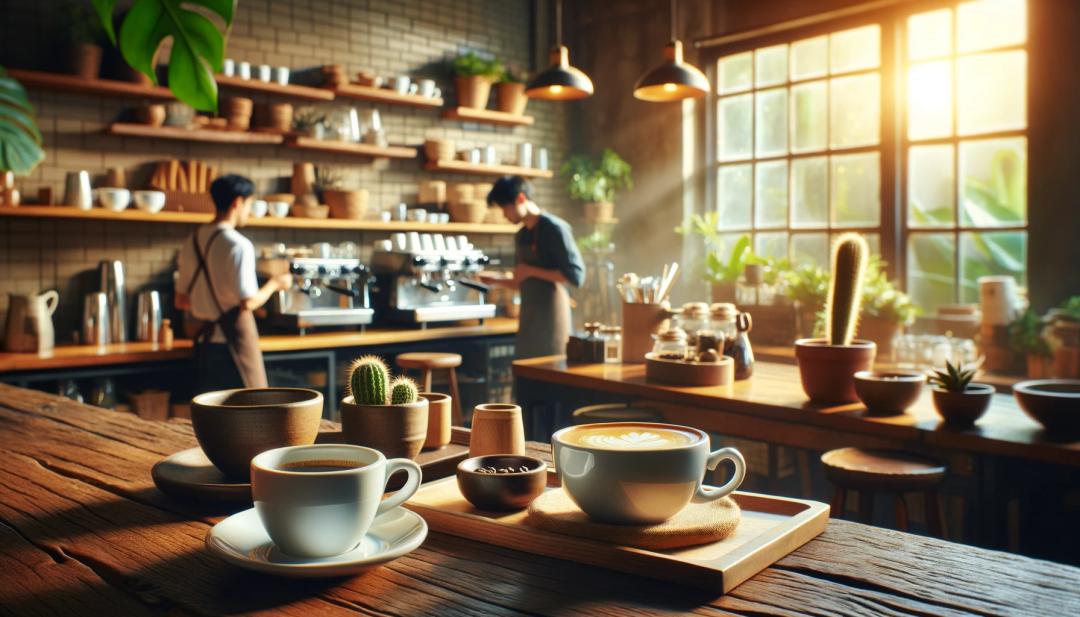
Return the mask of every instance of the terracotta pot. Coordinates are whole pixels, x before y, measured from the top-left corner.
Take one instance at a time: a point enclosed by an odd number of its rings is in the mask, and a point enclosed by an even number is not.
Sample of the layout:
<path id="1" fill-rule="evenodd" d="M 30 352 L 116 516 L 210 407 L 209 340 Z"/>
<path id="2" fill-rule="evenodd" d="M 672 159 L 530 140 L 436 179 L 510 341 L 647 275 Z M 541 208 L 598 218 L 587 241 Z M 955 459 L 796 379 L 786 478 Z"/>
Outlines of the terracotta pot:
<path id="1" fill-rule="evenodd" d="M 414 459 L 420 452 L 425 442 L 428 426 L 428 400 L 423 398 L 414 403 L 399 405 L 358 405 L 353 402 L 353 397 L 349 396 L 342 400 L 340 409 L 341 415 L 342 437 L 346 443 L 374 448 L 380 451 L 388 458 L 405 458 Z"/>
<path id="2" fill-rule="evenodd" d="M 316 180 L 314 165 L 309 162 L 304 162 L 300 163 L 295 163 L 293 167 L 293 173 L 290 185 L 290 190 L 293 195 L 305 195 L 314 192 L 314 188 Z"/>
<path id="3" fill-rule="evenodd" d="M 454 157 L 454 147 L 452 141 L 443 139 L 427 139 L 424 144 L 424 152 L 428 160 L 433 161 L 452 160 Z"/>
<path id="4" fill-rule="evenodd" d="M 711 286 L 711 301 L 714 303 L 722 302 L 729 303 L 734 303 L 736 299 L 736 285 L 733 283 L 724 282 L 722 283 L 713 283 Z"/>
<path id="5" fill-rule="evenodd" d="M 799 339 L 795 344 L 795 353 L 799 368 L 803 389 L 812 402 L 822 404 L 845 404 L 859 401 L 855 388 L 854 373 L 861 371 L 867 371 L 872 369 L 877 347 L 873 342 L 864 340 L 854 340 L 850 346 L 831 345 L 824 339 Z"/>
<path id="6" fill-rule="evenodd" d="M 482 109 L 486 108 L 490 93 L 492 83 L 490 78 L 481 76 L 456 76 L 455 82 L 458 100 L 458 104 L 463 107 L 478 109 Z"/>
<path id="7" fill-rule="evenodd" d="M 971 383 L 964 392 L 952 392 L 936 387 L 932 388 L 933 401 L 938 414 L 944 419 L 945 423 L 956 426 L 971 426 L 985 413 L 989 406 L 995 391 L 992 385 Z"/>
<path id="8" fill-rule="evenodd" d="M 142 104 L 136 110 L 136 115 L 137 119 L 140 123 L 155 127 L 159 127 L 163 125 L 166 117 L 166 109 L 164 104 Z"/>
<path id="9" fill-rule="evenodd" d="M 98 79 L 101 67 L 103 51 L 101 47 L 96 44 L 75 44 L 70 50 L 70 67 L 71 73 L 83 79 L 91 80 Z"/>
<path id="10" fill-rule="evenodd" d="M 745 280 L 748 285 L 759 285 L 763 282 L 764 270 L 764 266 L 761 264 L 747 264 L 744 269 L 744 274 Z"/>
<path id="11" fill-rule="evenodd" d="M 447 394 L 426 392 L 419 395 L 428 401 L 428 419 L 427 432 L 423 446 L 424 450 L 432 450 L 444 447 L 450 443 L 452 431 L 452 398 Z"/>
<path id="12" fill-rule="evenodd" d="M 922 373 L 898 371 L 891 372 L 859 371 L 854 375 L 857 394 L 868 410 L 868 415 L 896 415 L 901 414 L 919 399 L 927 377 Z"/>
<path id="13" fill-rule="evenodd" d="M 584 204 L 584 212 L 585 220 L 590 223 L 599 223 L 608 222 L 613 219 L 614 211 L 614 204 L 609 202 L 588 202 Z"/>
<path id="14" fill-rule="evenodd" d="M 524 95 L 525 87 L 524 83 L 502 82 L 495 85 L 496 109 L 499 111 L 516 115 L 523 115 L 529 99 Z"/>
<path id="15" fill-rule="evenodd" d="M 335 218 L 357 220 L 363 218 L 367 211 L 369 200 L 369 192 L 363 189 L 359 190 L 342 190 L 324 189 L 323 194 L 324 201 L 330 208 L 330 217 Z"/>
<path id="16" fill-rule="evenodd" d="M 879 357 L 891 359 L 893 348 L 893 341 L 902 332 L 902 325 L 887 320 L 880 317 L 868 317 L 860 320 L 857 329 L 857 335 L 864 339 L 872 341 L 877 345 Z"/>

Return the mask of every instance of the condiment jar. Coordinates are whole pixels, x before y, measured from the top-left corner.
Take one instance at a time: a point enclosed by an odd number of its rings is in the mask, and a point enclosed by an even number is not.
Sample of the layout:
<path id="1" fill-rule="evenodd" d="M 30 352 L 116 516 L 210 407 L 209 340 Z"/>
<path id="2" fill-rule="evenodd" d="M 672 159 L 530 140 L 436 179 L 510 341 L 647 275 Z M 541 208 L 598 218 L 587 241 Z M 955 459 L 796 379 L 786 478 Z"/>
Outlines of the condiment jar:
<path id="1" fill-rule="evenodd" d="M 604 340 L 600 333 L 602 330 L 602 324 L 598 322 L 588 322 L 583 325 L 586 331 L 584 356 L 583 360 L 587 363 L 600 363 L 604 362 Z"/>
<path id="2" fill-rule="evenodd" d="M 698 332 L 704 329 L 708 329 L 710 316 L 709 309 L 709 305 L 703 302 L 690 302 L 684 304 L 679 314 L 679 325 L 686 333 L 689 345 L 696 347 Z"/>
<path id="3" fill-rule="evenodd" d="M 621 327 L 617 326 L 605 326 L 601 330 L 604 341 L 604 363 L 621 364 L 622 360 Z"/>
<path id="4" fill-rule="evenodd" d="M 721 346 L 716 348 L 718 352 L 722 352 L 726 354 L 737 333 L 735 321 L 738 312 L 734 304 L 730 303 L 713 303 L 710 308 L 710 329 L 714 331 L 718 342 Z"/>
<path id="5" fill-rule="evenodd" d="M 673 360 L 685 360 L 688 352 L 687 336 L 685 331 L 680 328 L 671 328 L 653 336 L 655 340 L 653 351 L 654 356 L 660 359 Z"/>

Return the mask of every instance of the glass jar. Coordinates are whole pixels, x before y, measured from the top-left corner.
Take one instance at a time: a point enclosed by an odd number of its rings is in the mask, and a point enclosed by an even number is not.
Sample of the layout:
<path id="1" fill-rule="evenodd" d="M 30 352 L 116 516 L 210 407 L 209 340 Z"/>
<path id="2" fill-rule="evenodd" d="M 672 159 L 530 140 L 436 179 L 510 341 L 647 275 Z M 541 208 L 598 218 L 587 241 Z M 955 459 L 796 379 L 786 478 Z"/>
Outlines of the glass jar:
<path id="1" fill-rule="evenodd" d="M 602 330 L 604 341 L 604 363 L 615 364 L 622 364 L 622 346 L 621 327 L 617 326 L 605 326 Z"/>
<path id="2" fill-rule="evenodd" d="M 710 316 L 709 309 L 709 305 L 703 302 L 690 302 L 684 304 L 679 314 L 679 326 L 685 333 L 687 337 L 688 343 L 691 347 L 697 347 L 697 342 L 698 332 L 702 330 L 709 329 L 709 322 Z"/>
<path id="3" fill-rule="evenodd" d="M 725 353 L 729 349 L 737 334 L 736 324 L 735 322 L 738 312 L 734 304 L 730 303 L 713 303 L 710 308 L 710 328 L 715 334 L 717 341 L 720 346 L 716 348 L 718 352 Z"/>
<path id="4" fill-rule="evenodd" d="M 653 353 L 658 359 L 675 360 L 685 360 L 687 356 L 688 350 L 687 335 L 685 331 L 680 328 L 672 328 L 652 336 L 655 340 Z"/>

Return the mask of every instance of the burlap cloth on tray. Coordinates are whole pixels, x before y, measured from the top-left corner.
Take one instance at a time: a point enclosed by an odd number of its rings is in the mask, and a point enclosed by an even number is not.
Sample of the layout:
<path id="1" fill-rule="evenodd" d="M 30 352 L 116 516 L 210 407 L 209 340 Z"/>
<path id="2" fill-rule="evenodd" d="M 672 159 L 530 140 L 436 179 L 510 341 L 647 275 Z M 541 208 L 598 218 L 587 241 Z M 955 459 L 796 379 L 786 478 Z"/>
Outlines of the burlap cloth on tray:
<path id="1" fill-rule="evenodd" d="M 674 517 L 660 524 L 642 526 L 607 524 L 592 521 L 576 506 L 564 490 L 554 489 L 546 492 L 533 501 L 528 512 L 526 523 L 534 527 L 548 531 L 599 540 L 621 545 L 649 549 L 670 549 L 698 545 L 722 540 L 735 530 L 740 520 L 740 508 L 729 496 L 710 502 L 692 502 Z"/>

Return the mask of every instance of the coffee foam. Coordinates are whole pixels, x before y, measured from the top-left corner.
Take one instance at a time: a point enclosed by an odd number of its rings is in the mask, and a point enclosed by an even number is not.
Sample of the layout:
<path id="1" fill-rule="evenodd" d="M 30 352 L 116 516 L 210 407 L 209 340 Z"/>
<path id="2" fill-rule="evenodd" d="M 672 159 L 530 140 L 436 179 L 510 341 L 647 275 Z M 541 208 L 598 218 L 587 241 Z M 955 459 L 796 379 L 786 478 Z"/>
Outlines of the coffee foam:
<path id="1" fill-rule="evenodd" d="M 698 435 L 673 429 L 648 427 L 622 426 L 619 427 L 601 427 L 571 431 L 564 435 L 564 441 L 587 447 L 615 450 L 652 450 L 677 448 L 698 442 Z"/>

